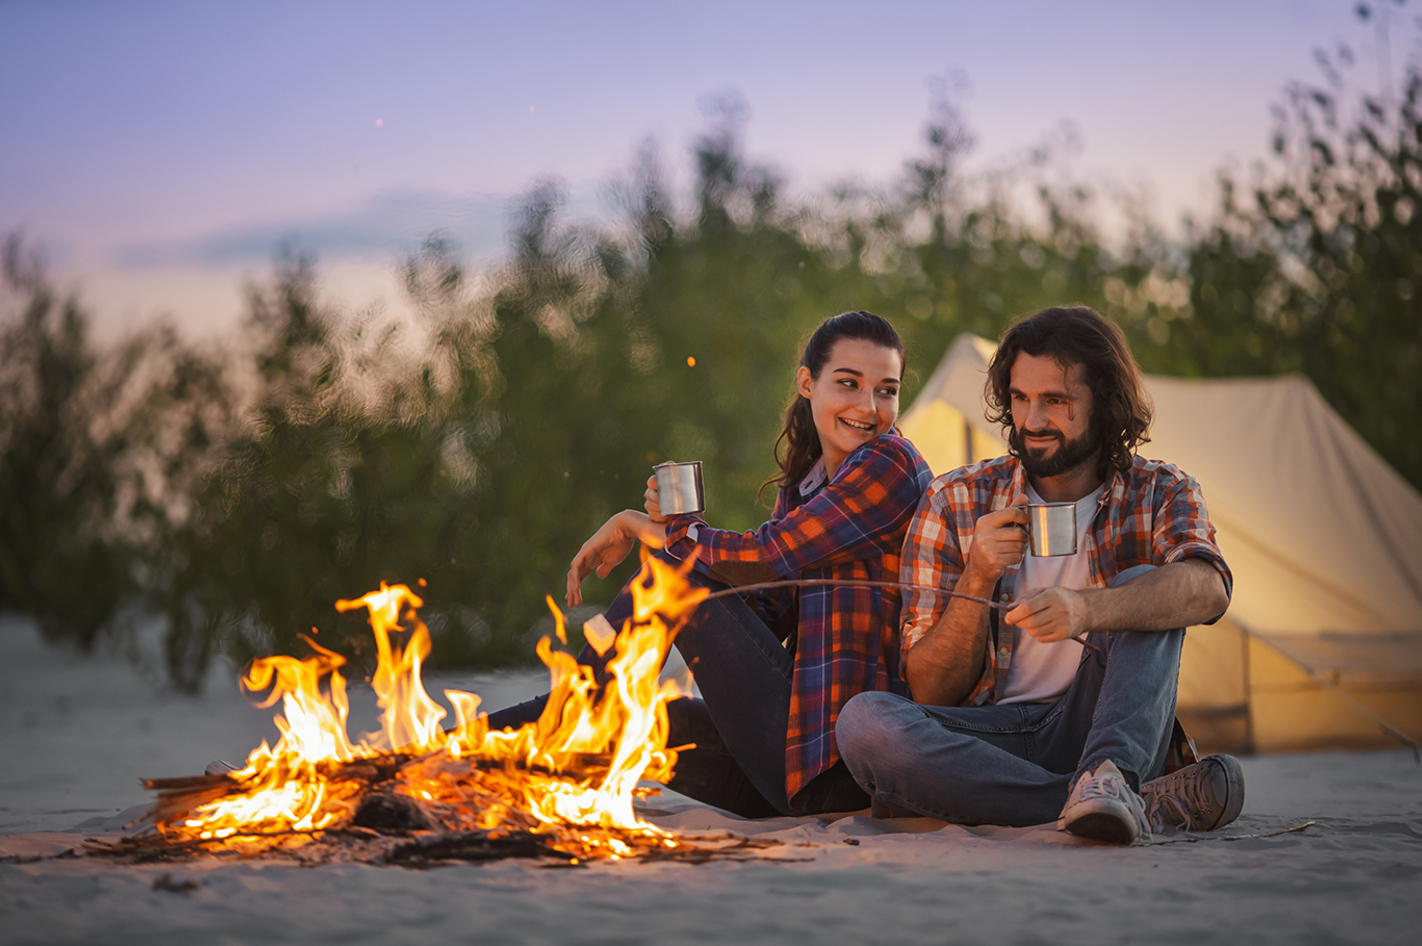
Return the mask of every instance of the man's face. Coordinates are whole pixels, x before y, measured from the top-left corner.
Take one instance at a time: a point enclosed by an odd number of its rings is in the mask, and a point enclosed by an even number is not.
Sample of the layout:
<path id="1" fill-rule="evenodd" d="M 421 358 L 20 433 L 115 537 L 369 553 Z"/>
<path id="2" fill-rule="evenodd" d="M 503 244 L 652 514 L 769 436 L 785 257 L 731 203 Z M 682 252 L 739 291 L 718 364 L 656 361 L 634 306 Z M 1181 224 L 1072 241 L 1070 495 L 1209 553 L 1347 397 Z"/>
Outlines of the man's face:
<path id="1" fill-rule="evenodd" d="M 1092 392 L 1084 380 L 1081 366 L 1075 364 L 1065 367 L 1052 357 L 1031 355 L 1024 352 L 1016 357 L 1010 373 L 1011 410 L 1014 427 L 1010 442 L 1030 476 L 1041 478 L 1057 476 L 1096 458 L 1099 451 L 1099 438 L 1093 422 Z"/>

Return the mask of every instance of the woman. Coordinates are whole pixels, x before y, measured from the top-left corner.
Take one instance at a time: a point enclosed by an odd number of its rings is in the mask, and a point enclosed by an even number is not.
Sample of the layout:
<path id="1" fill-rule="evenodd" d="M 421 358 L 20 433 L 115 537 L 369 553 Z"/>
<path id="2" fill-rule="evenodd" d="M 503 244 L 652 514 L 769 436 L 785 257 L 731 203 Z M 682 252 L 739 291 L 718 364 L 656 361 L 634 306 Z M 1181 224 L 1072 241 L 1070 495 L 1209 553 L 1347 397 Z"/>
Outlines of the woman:
<path id="1" fill-rule="evenodd" d="M 615 515 L 584 544 L 570 564 L 567 593 L 569 606 L 582 603 L 581 581 L 594 571 L 602 578 L 629 554 L 637 540 L 662 549 L 660 556 L 692 563 L 691 580 L 716 589 L 774 579 L 897 580 L 903 535 L 932 474 L 913 446 L 894 431 L 904 364 L 903 343 L 888 322 L 867 312 L 847 312 L 824 321 L 806 345 L 777 450 L 779 496 L 771 520 L 746 534 L 710 529 L 697 515 L 660 516 L 654 482 L 649 480 L 645 513 L 628 509 Z M 703 700 L 681 699 L 669 704 L 670 745 L 696 743 L 696 748 L 681 753 L 670 788 L 748 817 L 854 810 L 870 804 L 838 758 L 833 725 L 842 705 L 862 690 L 888 690 L 908 695 L 899 668 L 899 593 L 887 589 L 815 586 L 718 598 L 700 605 L 674 641 L 696 678 Z M 491 715 L 491 729 L 520 724 L 538 716 L 541 698 Z M 625 588 L 605 614 L 615 628 L 631 614 L 630 596 Z M 578 659 L 587 665 L 601 663 L 589 647 Z"/>

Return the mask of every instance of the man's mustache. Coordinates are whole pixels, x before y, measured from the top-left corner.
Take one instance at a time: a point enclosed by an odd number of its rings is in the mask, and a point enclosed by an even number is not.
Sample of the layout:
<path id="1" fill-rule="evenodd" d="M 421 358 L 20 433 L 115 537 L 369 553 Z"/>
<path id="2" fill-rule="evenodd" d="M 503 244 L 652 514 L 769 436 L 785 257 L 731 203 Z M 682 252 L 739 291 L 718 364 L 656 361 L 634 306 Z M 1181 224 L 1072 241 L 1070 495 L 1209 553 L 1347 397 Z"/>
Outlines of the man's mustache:
<path id="1" fill-rule="evenodd" d="M 1057 440 L 1060 445 L 1065 445 L 1065 436 L 1059 431 L 1048 429 L 1040 431 L 1023 430 L 1017 431 L 1017 437 L 1019 445 L 1024 445 L 1026 437 L 1050 437 Z"/>

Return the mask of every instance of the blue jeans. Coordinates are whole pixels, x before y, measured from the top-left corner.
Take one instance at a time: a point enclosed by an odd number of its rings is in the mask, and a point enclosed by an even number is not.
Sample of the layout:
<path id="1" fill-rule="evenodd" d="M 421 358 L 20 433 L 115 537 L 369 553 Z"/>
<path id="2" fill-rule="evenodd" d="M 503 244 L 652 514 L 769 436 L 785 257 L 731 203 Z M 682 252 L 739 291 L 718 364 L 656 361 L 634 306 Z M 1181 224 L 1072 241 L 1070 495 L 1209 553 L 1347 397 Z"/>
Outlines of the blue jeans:
<path id="1" fill-rule="evenodd" d="M 680 752 L 670 789 L 746 817 L 856 810 L 867 807 L 870 801 L 841 762 L 820 774 L 797 795 L 793 805 L 787 796 L 785 758 L 794 657 L 761 619 L 738 595 L 729 595 L 699 604 L 673 641 L 693 674 L 704 699 L 678 699 L 668 704 L 670 747 L 694 743 L 696 748 Z M 491 730 L 521 725 L 539 718 L 547 695 L 489 714 Z M 619 629 L 632 612 L 631 594 L 625 586 L 604 615 L 612 626 Z M 605 682 L 607 660 L 588 647 L 578 657 L 579 663 L 594 668 L 600 682 Z M 729 587 L 692 571 L 687 580 L 696 585 L 721 590 Z"/>
<path id="2" fill-rule="evenodd" d="M 1134 788 L 1163 772 L 1172 735 L 1183 628 L 1162 632 L 1092 633 L 1085 638 L 1099 650 L 1085 649 L 1073 683 L 1057 702 L 958 707 L 930 707 L 887 693 L 861 693 L 848 702 L 838 717 L 836 733 L 840 753 L 857 782 L 879 803 L 960 824 L 1034 825 L 1056 820 L 1078 775 L 1109 759 L 1115 762 Z M 1154 568 L 1144 565 L 1125 570 L 1111 584 L 1117 586 Z"/>

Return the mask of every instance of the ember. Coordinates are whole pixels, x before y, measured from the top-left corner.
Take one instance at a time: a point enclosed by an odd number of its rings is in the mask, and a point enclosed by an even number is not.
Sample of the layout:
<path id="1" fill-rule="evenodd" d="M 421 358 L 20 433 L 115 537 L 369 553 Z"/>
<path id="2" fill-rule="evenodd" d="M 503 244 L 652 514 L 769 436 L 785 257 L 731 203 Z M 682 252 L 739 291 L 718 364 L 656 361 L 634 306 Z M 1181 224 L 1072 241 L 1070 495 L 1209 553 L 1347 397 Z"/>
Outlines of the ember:
<path id="1" fill-rule="evenodd" d="M 226 775 L 146 781 L 160 795 L 151 812 L 155 829 L 110 852 L 168 856 L 179 851 L 255 853 L 277 851 L 310 861 L 333 859 L 316 850 L 340 841 L 348 855 L 390 863 L 554 854 L 571 861 L 692 853 L 688 843 L 641 819 L 632 807 L 639 779 L 668 780 L 677 754 L 667 746 L 667 702 L 682 694 L 674 683 L 658 684 L 660 669 L 676 630 L 707 591 L 691 587 L 675 569 L 649 558 L 633 587 L 634 615 L 608 644 L 616 648 L 606 685 L 544 638 L 537 648 L 552 677 L 551 695 L 540 719 L 515 731 L 489 732 L 476 694 L 446 690 L 458 724 L 445 732 L 445 711 L 423 688 L 420 667 L 430 650 L 429 634 L 416 614 L 423 601 L 406 586 L 383 587 L 357 600 L 337 602 L 338 609 L 368 608 L 379 660 L 372 682 L 381 710 L 381 732 L 354 744 L 345 732 L 348 708 L 341 656 L 308 639 L 315 655 L 303 660 L 280 656 L 255 661 L 241 682 L 250 692 L 270 691 L 262 706 L 281 705 L 275 721 L 282 734 L 275 747 L 260 746 L 249 755 L 244 768 Z M 567 641 L 562 615 L 550 599 L 560 640 Z"/>

